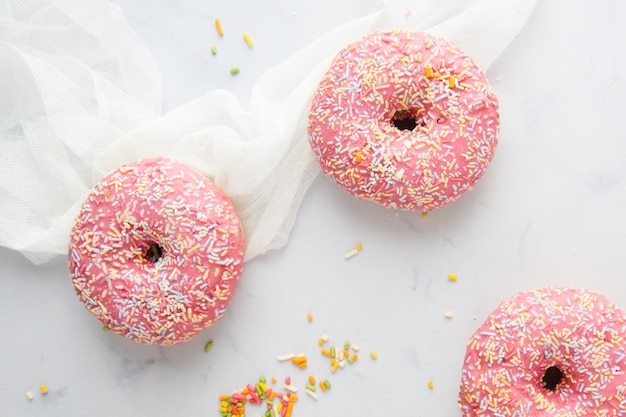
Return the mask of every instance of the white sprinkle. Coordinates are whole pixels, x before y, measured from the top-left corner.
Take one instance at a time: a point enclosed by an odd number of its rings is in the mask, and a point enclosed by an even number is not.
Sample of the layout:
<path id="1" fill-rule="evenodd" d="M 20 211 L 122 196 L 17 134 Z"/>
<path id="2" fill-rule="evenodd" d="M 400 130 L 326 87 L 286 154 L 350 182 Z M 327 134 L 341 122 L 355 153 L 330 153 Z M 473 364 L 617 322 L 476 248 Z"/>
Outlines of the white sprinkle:
<path id="1" fill-rule="evenodd" d="M 355 344 L 351 344 L 351 346 L 350 346 L 352 350 L 355 350 L 353 351 L 358 352 L 360 348 L 359 347 L 359 346 Z"/>
<path id="2" fill-rule="evenodd" d="M 30 401 L 34 400 L 33 399 L 33 395 L 32 390 L 31 392 L 30 390 L 26 392 L 26 398 Z"/>
<path id="3" fill-rule="evenodd" d="M 320 338 L 323 342 L 327 342 L 329 340 L 329 336 L 326 334 L 322 334 L 320 337 Z"/>
<path id="4" fill-rule="evenodd" d="M 448 319 L 452 318 L 453 317 L 453 313 L 451 311 L 447 311 L 444 313 L 444 317 Z"/>
<path id="5" fill-rule="evenodd" d="M 278 356 L 277 359 L 279 361 L 284 361 L 289 360 L 297 356 L 293 353 L 288 353 L 290 354 L 286 354 Z"/>
<path id="6" fill-rule="evenodd" d="M 349 259 L 354 256 L 358 254 L 360 252 L 356 249 L 352 249 L 352 250 L 348 252 L 344 255 L 344 259 Z"/>
<path id="7" fill-rule="evenodd" d="M 317 394 L 314 392 L 308 389 L 306 389 L 306 392 L 309 396 L 315 400 L 319 399 L 318 398 Z"/>
<path id="8" fill-rule="evenodd" d="M 293 386 L 288 384 L 284 384 L 284 389 L 293 393 L 295 393 L 299 390 L 297 388 Z"/>

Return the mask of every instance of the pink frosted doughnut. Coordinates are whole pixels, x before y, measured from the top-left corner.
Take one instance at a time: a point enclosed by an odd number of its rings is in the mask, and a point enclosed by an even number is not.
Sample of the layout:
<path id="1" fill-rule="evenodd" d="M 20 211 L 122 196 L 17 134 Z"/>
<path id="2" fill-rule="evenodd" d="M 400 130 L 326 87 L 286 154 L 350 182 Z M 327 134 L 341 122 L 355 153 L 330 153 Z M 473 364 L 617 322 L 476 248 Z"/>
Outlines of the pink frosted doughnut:
<path id="1" fill-rule="evenodd" d="M 323 77 L 315 94 L 309 116 L 309 142 L 322 169 L 343 189 L 361 199 L 374 201 L 390 208 L 428 211 L 453 201 L 466 191 L 483 175 L 496 147 L 499 127 L 498 99 L 489 86 L 485 75 L 465 53 L 450 43 L 424 33 L 393 30 L 372 33 L 340 51 Z"/>
<path id="2" fill-rule="evenodd" d="M 123 166 L 107 175 L 95 186 L 81 208 L 71 233 L 69 255 L 69 267 L 77 295 L 91 313 L 113 332 L 140 343 L 169 345 L 187 341 L 221 316 L 230 302 L 243 266 L 244 238 L 239 218 L 228 198 L 210 181 L 195 170 L 169 159 L 158 158 L 142 160 Z"/>
<path id="3" fill-rule="evenodd" d="M 626 330 L 626 314 L 603 296 L 590 290 L 547 288 L 520 293 L 501 304 L 487 319 L 469 340 L 463 368 L 459 402 L 464 417 L 483 416 L 520 417 L 535 417 L 614 416 L 626 414 L 626 341 L 624 337 Z"/>

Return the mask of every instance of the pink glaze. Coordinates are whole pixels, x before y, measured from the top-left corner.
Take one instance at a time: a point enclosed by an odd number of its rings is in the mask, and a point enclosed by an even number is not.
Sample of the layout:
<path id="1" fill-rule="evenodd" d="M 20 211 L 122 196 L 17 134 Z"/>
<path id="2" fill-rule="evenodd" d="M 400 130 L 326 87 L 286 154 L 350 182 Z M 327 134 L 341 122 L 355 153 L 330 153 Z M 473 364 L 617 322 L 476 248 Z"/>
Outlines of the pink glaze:
<path id="1" fill-rule="evenodd" d="M 169 159 L 158 158 L 143 160 L 123 166 L 104 177 L 94 188 L 81 208 L 71 233 L 69 267 L 76 292 L 86 308 L 111 330 L 127 338 L 141 343 L 170 345 L 186 341 L 220 317 L 230 302 L 243 265 L 244 237 L 238 216 L 228 198 L 210 181 L 195 170 Z"/>
<path id="2" fill-rule="evenodd" d="M 464 52 L 455 46 L 441 39 L 423 33 L 397 31 L 373 32 L 340 51 L 321 81 L 314 97 L 309 116 L 309 141 L 323 171 L 345 190 L 361 199 L 372 200 L 390 208 L 428 211 L 453 201 L 466 191 L 483 175 L 496 147 L 499 127 L 498 100 L 488 85 L 485 75 Z M 413 120 L 416 126 L 412 130 L 396 127 L 393 120 Z"/>
<path id="3" fill-rule="evenodd" d="M 504 302 L 493 312 L 469 340 L 463 368 L 459 402 L 464 417 L 483 416 L 532 417 L 616 416 L 626 414 L 626 341 L 624 337 L 626 330 L 626 314 L 603 296 L 590 290 L 574 289 L 545 288 L 539 290 L 523 292 Z M 563 374 L 559 384 L 547 387 L 544 376 L 550 367 L 556 367 Z"/>

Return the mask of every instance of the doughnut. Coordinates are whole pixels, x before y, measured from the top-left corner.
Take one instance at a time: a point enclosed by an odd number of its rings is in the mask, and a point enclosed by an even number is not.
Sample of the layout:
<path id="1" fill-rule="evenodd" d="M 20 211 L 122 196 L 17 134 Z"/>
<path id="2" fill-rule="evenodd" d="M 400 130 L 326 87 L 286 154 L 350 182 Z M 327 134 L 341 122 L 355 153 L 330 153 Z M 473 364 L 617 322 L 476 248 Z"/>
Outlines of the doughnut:
<path id="1" fill-rule="evenodd" d="M 198 172 L 171 159 L 155 158 L 141 160 L 121 167 L 108 174 L 96 184 L 81 207 L 70 235 L 69 268 L 76 293 L 87 309 L 109 330 L 134 341 L 147 344 L 171 345 L 186 341 L 221 317 L 230 302 L 242 269 L 245 241 L 240 220 L 230 201 L 215 184 Z"/>
<path id="2" fill-rule="evenodd" d="M 626 341 L 624 337 L 626 330 L 626 314 L 603 296 L 590 290 L 565 288 L 545 288 L 520 293 L 503 303 L 490 315 L 469 340 L 462 373 L 459 403 L 464 417 L 481 416 L 522 417 L 558 416 L 563 417 L 586 416 L 614 416 L 626 414 Z"/>
<path id="3" fill-rule="evenodd" d="M 469 56 L 448 41 L 420 32 L 392 30 L 374 32 L 347 46 L 339 52 L 322 78 L 314 95 L 309 114 L 308 130 L 309 142 L 322 171 L 347 192 L 361 199 L 372 201 L 392 209 L 431 211 L 453 201 L 470 189 L 484 173 L 494 154 L 499 128 L 498 99 L 489 86 L 485 75 Z"/>

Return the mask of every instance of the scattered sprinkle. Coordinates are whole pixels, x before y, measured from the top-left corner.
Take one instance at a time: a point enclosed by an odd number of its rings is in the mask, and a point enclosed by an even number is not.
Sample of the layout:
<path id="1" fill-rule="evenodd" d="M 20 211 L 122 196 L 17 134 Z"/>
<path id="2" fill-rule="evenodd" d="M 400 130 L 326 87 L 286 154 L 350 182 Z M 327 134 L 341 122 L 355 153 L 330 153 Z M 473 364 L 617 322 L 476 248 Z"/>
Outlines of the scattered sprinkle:
<path id="1" fill-rule="evenodd" d="M 307 395 L 308 395 L 315 400 L 319 399 L 318 398 L 317 394 L 313 391 L 309 389 L 306 389 L 305 391 Z"/>
<path id="2" fill-rule="evenodd" d="M 265 383 L 266 379 L 262 376 L 256 384 L 248 384 L 242 389 L 236 391 L 229 395 L 220 395 L 218 398 L 220 402 L 219 411 L 223 417 L 243 417 L 247 414 L 245 408 L 247 404 L 255 404 L 262 405 L 266 410 L 264 416 L 275 417 L 290 417 L 293 409 L 293 404 L 299 399 L 295 393 L 296 389 L 293 386 L 294 391 L 284 392 L 277 391 L 268 387 Z"/>
<path id="3" fill-rule="evenodd" d="M 373 350 L 370 354 L 370 355 L 372 358 L 373 359 L 377 359 L 377 357 L 378 357 L 376 352 L 374 351 Z"/>
<path id="4" fill-rule="evenodd" d="M 353 344 L 350 345 L 351 349 L 355 351 L 356 352 L 358 352 L 360 349 L 361 348 L 357 345 L 353 343 Z"/>
<path id="5" fill-rule="evenodd" d="M 312 322 L 313 318 L 313 316 L 310 312 L 307 316 L 307 320 L 310 322 Z"/>
<path id="6" fill-rule="evenodd" d="M 425 219 L 426 218 L 428 217 L 428 213 L 425 211 L 424 211 L 421 213 L 421 217 Z"/>
<path id="7" fill-rule="evenodd" d="M 217 53 L 217 49 L 214 45 L 213 47 L 212 45 L 211 50 L 212 55 L 216 55 Z"/>
<path id="8" fill-rule="evenodd" d="M 222 27 L 220 19 L 215 19 L 215 25 L 218 33 L 220 37 L 222 37 L 224 36 L 224 32 Z"/>
<path id="9" fill-rule="evenodd" d="M 444 315 L 445 318 L 450 319 L 454 316 L 453 315 L 452 311 L 449 311 L 449 310 L 445 312 Z"/>
<path id="10" fill-rule="evenodd" d="M 30 401 L 34 400 L 33 399 L 33 395 L 32 390 L 31 392 L 30 390 L 26 392 L 26 398 Z"/>
<path id="11" fill-rule="evenodd" d="M 244 33 L 243 36 L 244 39 L 246 43 L 249 48 L 252 48 L 253 44 L 253 42 L 248 33 Z"/>
<path id="12" fill-rule="evenodd" d="M 355 161 L 356 163 L 360 163 L 362 160 L 362 155 L 359 153 L 358 152 L 355 156 Z"/>
<path id="13" fill-rule="evenodd" d="M 106 332 L 111 330 L 110 329 L 108 326 L 104 325 L 103 327 L 102 325 L 102 330 Z"/>
<path id="14" fill-rule="evenodd" d="M 211 349 L 213 345 L 213 341 L 208 341 L 205 346 L 204 348 L 204 352 L 209 352 Z"/>
<path id="15" fill-rule="evenodd" d="M 345 254 L 344 257 L 346 260 L 356 255 L 361 251 L 363 247 L 360 243 L 356 245 L 355 248 Z"/>
<path id="16" fill-rule="evenodd" d="M 235 75 L 239 73 L 240 71 L 241 70 L 237 67 L 234 67 L 230 69 L 230 73 L 231 75 Z"/>
<path id="17" fill-rule="evenodd" d="M 429 380 L 427 384 L 427 385 L 429 389 L 433 389 L 434 385 L 432 380 Z"/>
<path id="18" fill-rule="evenodd" d="M 311 374 L 308 378 L 309 383 L 314 384 L 316 383 L 315 377 L 312 375 Z"/>
<path id="19" fill-rule="evenodd" d="M 278 361 L 285 361 L 290 360 L 296 357 L 295 353 L 290 353 L 286 354 L 280 355 L 277 357 Z"/>
<path id="20" fill-rule="evenodd" d="M 456 85 L 456 78 L 454 76 L 450 76 L 449 81 L 449 86 L 450 88 L 454 88 Z"/>
<path id="21" fill-rule="evenodd" d="M 285 383 L 283 387 L 286 390 L 290 392 L 295 393 L 299 390 L 298 389 L 292 385 L 288 384 Z"/>
<path id="22" fill-rule="evenodd" d="M 448 278 L 448 281 L 455 282 L 453 281 L 457 281 L 457 275 L 455 274 L 449 274 L 447 278 Z"/>
<path id="23" fill-rule="evenodd" d="M 425 75 L 427 78 L 431 78 L 432 76 L 432 70 L 430 66 L 426 66 L 425 69 Z"/>
<path id="24" fill-rule="evenodd" d="M 271 380 L 272 383 L 276 383 L 277 381 L 276 377 L 272 377 Z"/>
<path id="25" fill-rule="evenodd" d="M 48 388 L 46 384 L 41 384 L 39 388 L 40 394 L 44 395 L 48 393 Z"/>

